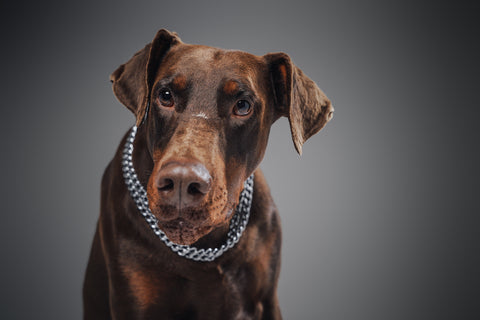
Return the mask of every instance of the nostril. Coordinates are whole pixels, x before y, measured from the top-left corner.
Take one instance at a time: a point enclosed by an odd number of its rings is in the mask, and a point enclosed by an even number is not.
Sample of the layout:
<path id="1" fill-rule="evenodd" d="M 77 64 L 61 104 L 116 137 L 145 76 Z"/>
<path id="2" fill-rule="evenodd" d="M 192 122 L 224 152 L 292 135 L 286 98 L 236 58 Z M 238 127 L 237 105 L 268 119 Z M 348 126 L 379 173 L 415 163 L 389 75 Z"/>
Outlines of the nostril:
<path id="1" fill-rule="evenodd" d="M 199 183 L 192 183 L 188 186 L 187 190 L 188 194 L 193 195 L 203 194 L 203 192 L 199 189 L 201 188 Z"/>
<path id="2" fill-rule="evenodd" d="M 163 179 L 158 185 L 158 190 L 163 191 L 170 191 L 174 189 L 174 183 L 172 179 L 171 179 L 165 178 L 167 179 Z"/>
<path id="3" fill-rule="evenodd" d="M 208 180 L 199 182 L 193 182 L 188 185 L 187 189 L 187 193 L 191 195 L 206 195 L 209 191 L 211 182 L 209 178 Z"/>

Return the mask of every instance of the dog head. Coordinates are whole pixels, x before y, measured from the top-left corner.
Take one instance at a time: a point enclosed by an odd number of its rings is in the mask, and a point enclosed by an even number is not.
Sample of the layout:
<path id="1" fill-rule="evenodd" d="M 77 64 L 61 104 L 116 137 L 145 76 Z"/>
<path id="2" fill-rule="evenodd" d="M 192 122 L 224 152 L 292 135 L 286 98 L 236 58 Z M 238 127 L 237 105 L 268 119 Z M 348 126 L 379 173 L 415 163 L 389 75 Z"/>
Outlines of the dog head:
<path id="1" fill-rule="evenodd" d="M 245 52 L 225 50 L 205 46 L 184 44 L 176 34 L 163 29 L 158 32 L 153 41 L 117 69 L 111 76 L 114 93 L 119 100 L 136 115 L 137 126 L 143 126 L 146 136 L 145 152 L 148 152 L 153 164 L 147 186 L 147 193 L 152 213 L 158 218 L 160 227 L 174 243 L 192 244 L 216 228 L 228 225 L 236 206 L 245 180 L 258 166 L 264 156 L 271 124 L 281 116 L 288 117 L 295 149 L 300 153 L 304 142 L 323 127 L 332 117 L 333 109 L 329 100 L 319 88 L 292 63 L 288 55 L 279 53 L 256 56 Z"/>

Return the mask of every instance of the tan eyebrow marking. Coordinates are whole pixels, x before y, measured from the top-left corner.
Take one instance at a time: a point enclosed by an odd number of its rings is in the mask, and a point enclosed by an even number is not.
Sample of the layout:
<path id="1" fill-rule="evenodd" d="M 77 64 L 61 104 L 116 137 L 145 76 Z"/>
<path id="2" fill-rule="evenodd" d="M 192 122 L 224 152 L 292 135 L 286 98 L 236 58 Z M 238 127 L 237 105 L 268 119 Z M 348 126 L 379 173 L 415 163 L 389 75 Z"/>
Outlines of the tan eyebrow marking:
<path id="1" fill-rule="evenodd" d="M 236 81 L 230 80 L 226 82 L 223 88 L 224 93 L 228 95 L 233 95 L 238 91 L 239 87 L 238 83 Z"/>
<path id="2" fill-rule="evenodd" d="M 172 84 L 174 89 L 177 91 L 182 91 L 186 89 L 187 85 L 187 80 L 185 76 L 181 75 L 175 77 Z"/>

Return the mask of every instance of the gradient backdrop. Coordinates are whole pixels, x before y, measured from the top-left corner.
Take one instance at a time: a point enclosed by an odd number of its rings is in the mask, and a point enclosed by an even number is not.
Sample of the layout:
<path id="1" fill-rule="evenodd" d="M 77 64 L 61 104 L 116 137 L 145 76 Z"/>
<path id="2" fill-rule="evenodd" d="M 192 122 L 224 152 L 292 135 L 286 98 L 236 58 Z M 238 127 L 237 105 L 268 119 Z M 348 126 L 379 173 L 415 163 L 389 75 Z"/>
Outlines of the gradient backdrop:
<path id="1" fill-rule="evenodd" d="M 152 39 L 158 29 L 164 27 L 177 32 L 185 42 L 244 50 L 259 54 L 284 50 L 322 88 L 335 104 L 335 116 L 325 129 L 306 143 L 302 158 L 295 153 L 286 119 L 274 125 L 263 167 L 282 217 L 284 234 L 282 268 L 278 292 L 284 319 L 370 320 L 439 319 L 480 319 L 479 121 L 480 117 L 480 8 L 478 2 L 364 1 L 156 1 L 13 1 L 1 3 L 1 134 L 0 319 L 81 319 L 81 285 L 99 209 L 99 190 L 101 175 L 125 131 L 134 123 L 133 115 L 114 98 L 108 75 Z"/>

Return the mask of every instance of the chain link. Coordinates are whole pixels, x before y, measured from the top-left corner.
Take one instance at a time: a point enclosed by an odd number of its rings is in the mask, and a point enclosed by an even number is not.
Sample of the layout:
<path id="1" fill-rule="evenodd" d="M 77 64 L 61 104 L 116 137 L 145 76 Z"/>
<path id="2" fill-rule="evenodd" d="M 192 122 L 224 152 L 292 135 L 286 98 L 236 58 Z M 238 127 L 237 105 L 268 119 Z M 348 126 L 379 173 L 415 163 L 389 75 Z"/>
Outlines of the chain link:
<path id="1" fill-rule="evenodd" d="M 125 182 L 132 198 L 135 202 L 138 209 L 150 227 L 165 245 L 180 256 L 197 261 L 213 261 L 235 245 L 240 239 L 245 229 L 249 219 L 253 193 L 253 174 L 244 182 L 244 188 L 241 193 L 238 206 L 234 215 L 231 220 L 227 236 L 227 240 L 221 247 L 217 248 L 199 249 L 195 247 L 173 243 L 158 226 L 158 220 L 152 213 L 150 209 L 146 192 L 140 182 L 133 166 L 132 153 L 133 155 L 133 144 L 137 130 L 137 126 L 133 126 L 124 148 L 122 160 L 122 169 Z"/>

